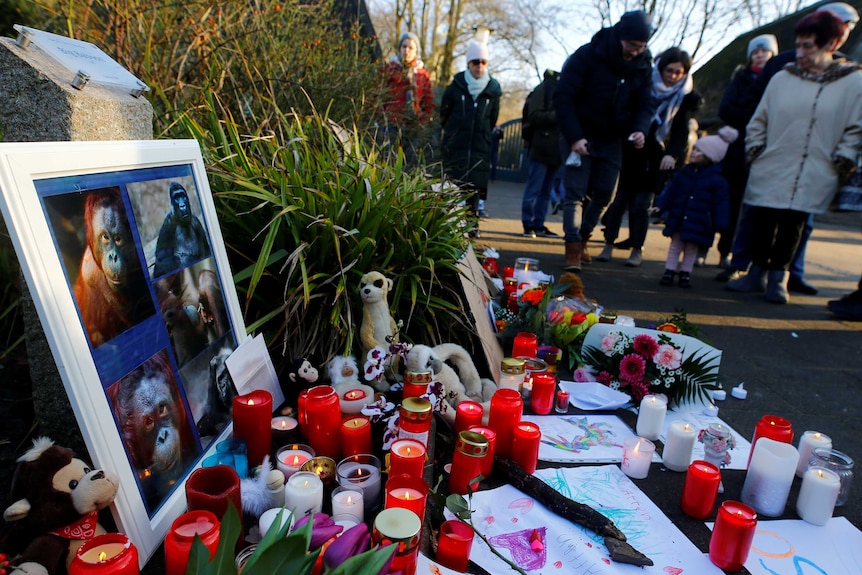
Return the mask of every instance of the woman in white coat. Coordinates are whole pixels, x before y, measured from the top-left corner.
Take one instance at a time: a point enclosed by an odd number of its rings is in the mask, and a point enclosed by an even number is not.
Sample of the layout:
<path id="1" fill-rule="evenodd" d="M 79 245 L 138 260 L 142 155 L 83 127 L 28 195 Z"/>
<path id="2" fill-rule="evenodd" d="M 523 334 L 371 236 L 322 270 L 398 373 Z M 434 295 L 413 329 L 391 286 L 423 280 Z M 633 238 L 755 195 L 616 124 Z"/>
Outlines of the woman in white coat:
<path id="1" fill-rule="evenodd" d="M 746 153 L 751 162 L 751 170 L 744 201 L 751 211 L 752 237 L 752 266 L 747 276 L 726 284 L 731 291 L 766 291 L 766 300 L 777 303 L 787 303 L 787 271 L 800 237 L 802 227 L 810 213 L 821 213 L 827 210 L 841 183 L 852 173 L 862 137 L 862 73 L 858 64 L 832 59 L 842 35 L 844 24 L 829 11 L 817 11 L 806 16 L 796 24 L 796 62 L 788 65 L 772 78 L 747 128 Z"/>

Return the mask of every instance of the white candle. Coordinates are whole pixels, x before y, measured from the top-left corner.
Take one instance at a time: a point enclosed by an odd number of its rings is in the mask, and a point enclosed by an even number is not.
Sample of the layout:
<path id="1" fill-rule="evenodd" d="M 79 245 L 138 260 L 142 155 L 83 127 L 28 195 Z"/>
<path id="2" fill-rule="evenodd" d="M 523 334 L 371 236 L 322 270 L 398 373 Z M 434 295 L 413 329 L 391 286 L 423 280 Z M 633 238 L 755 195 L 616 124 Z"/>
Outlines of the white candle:
<path id="1" fill-rule="evenodd" d="M 639 409 L 636 427 L 636 431 L 639 436 L 652 440 L 658 439 L 662 430 L 667 410 L 667 401 L 664 397 L 653 395 L 645 395 L 641 402 Z"/>
<path id="2" fill-rule="evenodd" d="M 339 386 L 336 390 L 340 400 L 340 407 L 342 414 L 358 414 L 366 405 L 374 402 L 374 391 L 372 387 L 362 384 L 351 384 L 347 385 Z"/>
<path id="3" fill-rule="evenodd" d="M 813 431 L 805 431 L 800 438 L 798 447 L 799 455 L 799 459 L 796 470 L 796 476 L 801 478 L 808 466 L 812 453 L 815 448 L 822 448 L 832 449 L 832 443 L 831 438 L 819 432 Z"/>
<path id="4" fill-rule="evenodd" d="M 338 482 L 342 485 L 352 484 L 361 488 L 363 492 L 364 513 L 369 514 L 378 506 L 381 492 L 381 480 L 380 467 L 372 462 L 365 463 L 356 461 L 352 458 L 347 458 L 339 463 L 337 469 Z M 367 458 L 371 461 L 370 456 L 361 456 L 354 456 Z"/>
<path id="5" fill-rule="evenodd" d="M 293 449 L 287 446 L 277 451 L 276 463 L 277 469 L 283 473 L 288 480 L 291 476 L 300 470 L 301 466 L 313 457 L 311 452 L 301 449 Z"/>
<path id="6" fill-rule="evenodd" d="M 301 471 L 292 475 L 285 486 L 285 506 L 293 511 L 298 518 L 313 513 L 322 512 L 323 494 L 323 482 L 316 473 Z"/>
<path id="7" fill-rule="evenodd" d="M 624 440 L 624 444 L 623 457 L 621 465 L 621 470 L 628 476 L 634 479 L 643 479 L 647 477 L 653 454 L 655 450 L 655 445 L 647 439 L 639 437 L 631 437 Z"/>
<path id="8" fill-rule="evenodd" d="M 799 456 L 798 451 L 792 445 L 761 437 L 755 444 L 751 459 L 741 494 L 741 501 L 753 508 L 759 514 L 775 518 L 783 514 L 794 476 Z"/>
<path id="9" fill-rule="evenodd" d="M 363 492 L 361 488 L 353 485 L 345 485 L 337 487 L 333 492 L 332 497 L 332 512 L 333 516 L 343 515 L 349 516 L 355 520 L 357 524 L 364 521 L 364 511 Z"/>
<path id="10" fill-rule="evenodd" d="M 274 524 L 277 516 L 281 512 L 280 526 L 287 524 L 290 520 L 290 527 L 295 522 L 295 518 L 291 516 L 290 510 L 279 506 L 265 511 L 260 517 L 258 527 L 262 538 Z"/>
<path id="11" fill-rule="evenodd" d="M 824 468 L 813 467 L 805 470 L 796 506 L 798 515 L 805 521 L 812 524 L 821 526 L 826 524 L 832 516 L 840 488 L 840 479 L 836 473 Z"/>
<path id="12" fill-rule="evenodd" d="M 667 440 L 662 455 L 663 463 L 668 469 L 678 472 L 683 472 L 687 470 L 692 460 L 692 453 L 697 434 L 695 427 L 684 421 L 678 420 L 673 422 L 669 425 L 667 433 Z"/>

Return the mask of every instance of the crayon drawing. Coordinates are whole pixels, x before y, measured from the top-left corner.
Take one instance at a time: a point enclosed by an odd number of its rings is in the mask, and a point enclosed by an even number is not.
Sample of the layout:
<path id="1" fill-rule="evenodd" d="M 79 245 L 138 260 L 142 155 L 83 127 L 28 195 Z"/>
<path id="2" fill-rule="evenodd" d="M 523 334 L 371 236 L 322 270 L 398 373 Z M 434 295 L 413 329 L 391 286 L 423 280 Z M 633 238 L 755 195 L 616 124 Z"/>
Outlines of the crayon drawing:
<path id="1" fill-rule="evenodd" d="M 612 415 L 538 416 L 525 415 L 522 419 L 539 425 L 542 432 L 542 438 L 539 450 L 539 459 L 543 461 L 558 462 L 607 463 L 622 462 L 623 442 L 626 438 L 635 436 L 633 432 L 619 417 Z M 660 461 L 659 455 L 654 455 L 654 461 Z"/>

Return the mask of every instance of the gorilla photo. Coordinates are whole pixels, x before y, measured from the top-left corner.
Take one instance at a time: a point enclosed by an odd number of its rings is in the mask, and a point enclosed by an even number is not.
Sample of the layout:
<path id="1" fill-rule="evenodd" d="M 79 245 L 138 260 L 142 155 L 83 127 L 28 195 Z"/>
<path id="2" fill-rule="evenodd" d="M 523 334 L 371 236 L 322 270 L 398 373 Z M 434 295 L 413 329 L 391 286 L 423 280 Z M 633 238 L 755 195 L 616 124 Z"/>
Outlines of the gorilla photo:
<path id="1" fill-rule="evenodd" d="M 188 195 L 185 188 L 179 182 L 171 182 L 169 186 L 169 194 L 171 205 L 170 211 L 166 216 L 158 235 L 155 254 L 154 278 L 190 265 L 209 256 L 211 252 L 205 231 L 199 220 L 192 213 Z"/>

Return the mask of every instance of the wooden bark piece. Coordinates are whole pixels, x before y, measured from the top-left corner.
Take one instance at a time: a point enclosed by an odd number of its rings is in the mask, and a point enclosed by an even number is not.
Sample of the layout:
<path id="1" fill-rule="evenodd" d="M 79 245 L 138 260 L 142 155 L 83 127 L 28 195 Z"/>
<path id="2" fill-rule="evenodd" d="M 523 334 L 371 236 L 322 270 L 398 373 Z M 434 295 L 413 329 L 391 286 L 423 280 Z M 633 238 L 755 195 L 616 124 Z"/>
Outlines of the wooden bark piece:
<path id="1" fill-rule="evenodd" d="M 587 528 L 602 536 L 613 560 L 619 562 L 637 565 L 653 565 L 653 561 L 626 543 L 626 535 L 620 531 L 610 519 L 588 505 L 574 501 L 563 495 L 540 479 L 526 473 L 519 465 L 505 457 L 495 456 L 495 471 L 500 472 L 506 481 L 521 491 L 535 499 L 557 515 Z"/>

